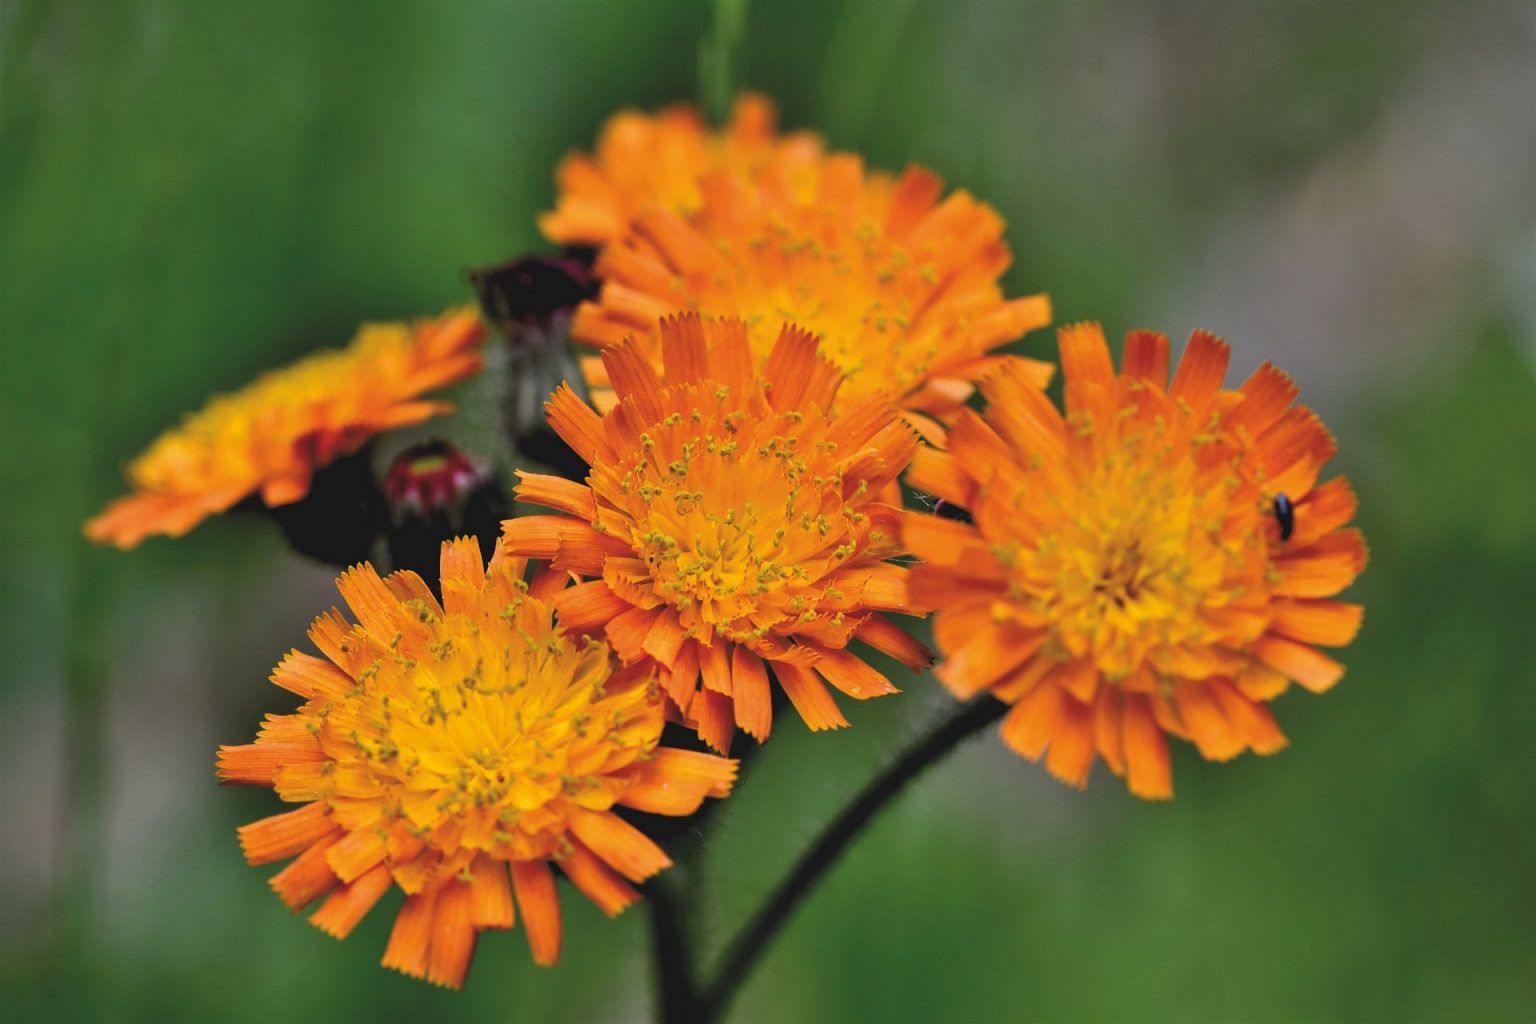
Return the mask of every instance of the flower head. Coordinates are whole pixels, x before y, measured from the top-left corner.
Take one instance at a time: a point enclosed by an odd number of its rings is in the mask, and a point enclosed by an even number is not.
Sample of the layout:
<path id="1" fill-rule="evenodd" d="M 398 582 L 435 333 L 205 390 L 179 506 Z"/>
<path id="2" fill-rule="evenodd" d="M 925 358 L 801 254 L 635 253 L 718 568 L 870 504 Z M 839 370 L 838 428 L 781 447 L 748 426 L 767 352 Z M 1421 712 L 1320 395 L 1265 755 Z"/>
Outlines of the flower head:
<path id="1" fill-rule="evenodd" d="M 860 700 L 895 691 L 889 680 L 845 648 L 855 637 L 912 665 L 927 664 L 927 652 L 880 613 L 914 610 L 896 554 L 897 511 L 880 497 L 911 459 L 917 440 L 886 400 L 842 402 L 836 415 L 829 412 L 842 377 L 816 353 L 816 339 L 796 328 L 785 328 L 765 362 L 754 361 L 740 320 L 705 321 L 690 313 L 661 324 L 664 376 L 659 376 L 634 344 L 615 345 L 603 353 L 618 404 L 602 418 L 565 387 L 547 405 L 551 426 L 592 468 L 585 484 L 523 473 L 518 497 L 566 514 L 523 516 L 505 523 L 504 543 L 512 550 L 592 579 L 556 596 L 565 628 L 602 630 L 626 664 L 657 663 L 666 692 L 708 743 L 724 751 L 737 724 L 760 741 L 768 736 L 772 715 L 766 661 L 807 725 L 816 730 L 847 725 L 821 680 Z"/>
<path id="2" fill-rule="evenodd" d="M 1294 681 L 1318 693 L 1338 682 L 1343 668 L 1314 647 L 1349 644 L 1360 625 L 1362 608 L 1330 599 L 1354 580 L 1367 560 L 1363 537 L 1348 524 L 1357 502 L 1345 478 L 1316 483 L 1336 445 L 1314 413 L 1293 403 L 1298 391 L 1290 379 L 1267 363 L 1236 391 L 1221 389 L 1229 355 L 1225 342 L 1195 333 L 1170 386 L 1168 340 L 1149 331 L 1130 334 L 1118 376 L 1098 325 L 1078 325 L 1060 331 L 1066 390 L 1065 418 L 1030 384 L 1007 370 L 981 385 L 989 404 L 985 418 L 965 411 L 950 431 L 950 452 L 920 451 L 908 482 L 971 511 L 973 524 L 908 513 L 903 521 L 903 541 L 925 564 L 914 568 L 912 587 L 937 606 L 935 636 L 946 657 L 937 675 L 962 700 L 985 690 L 1013 705 L 1001 729 L 1005 743 L 1071 784 L 1084 785 L 1096 753 L 1144 798 L 1172 795 L 1165 733 L 1191 741 L 1206 758 L 1226 760 L 1248 749 L 1270 754 L 1286 744 L 1266 704 Z"/>
<path id="3" fill-rule="evenodd" d="M 472 310 L 463 309 L 413 324 L 376 324 L 364 326 L 348 349 L 316 353 L 291 366 L 265 374 L 239 392 L 216 397 L 129 464 L 126 474 L 135 492 L 113 502 L 84 528 L 89 539 L 129 549 L 153 534 L 182 535 L 204 520 L 257 493 L 268 506 L 288 505 L 306 496 L 316 470 L 353 451 L 377 433 L 418 423 L 452 409 L 448 403 L 422 400 L 421 394 L 452 384 L 478 371 L 482 363 L 477 348 L 484 334 Z"/>
<path id="4" fill-rule="evenodd" d="M 822 352 L 846 377 L 843 401 L 881 393 L 898 402 L 920 427 L 931 428 L 929 417 L 948 419 L 970 396 L 973 383 L 1002 359 L 989 353 L 1050 321 L 1049 301 L 1041 295 L 1007 301 L 997 283 L 1011 261 L 999 213 L 962 191 L 942 198 L 942 182 L 929 172 L 912 167 L 897 180 L 865 172 L 858 158 L 847 154 L 823 157 L 810 175 L 788 177 L 765 172 L 752 181 L 722 173 L 705 179 L 700 207 L 692 214 L 661 206 L 639 212 L 629 234 L 602 249 L 597 266 L 604 285 L 598 299 L 580 306 L 572 326 L 573 338 L 602 348 L 635 334 L 643 354 L 657 365 L 661 355 L 657 318 L 683 308 L 746 319 L 753 355 L 765 358 L 785 323 L 794 323 L 824 338 Z M 1043 387 L 1050 374 L 1049 365 L 1028 359 L 1022 364 Z M 589 381 L 604 384 L 600 366 L 589 360 Z"/>
<path id="5" fill-rule="evenodd" d="M 670 865 L 655 843 L 612 811 L 616 805 L 669 816 L 693 813 L 705 798 L 728 794 L 737 771 L 734 760 L 658 746 L 665 713 L 653 678 L 643 669 L 616 670 L 607 645 L 556 630 L 550 596 L 566 577 L 546 572 L 523 584 L 526 561 L 499 551 L 487 569 L 473 540 L 443 545 L 441 604 L 417 574 L 402 571 L 382 580 L 367 564 L 343 574 L 337 585 L 360 621 L 352 626 L 335 609 L 316 620 L 309 634 L 325 658 L 292 652 L 276 667 L 271 680 L 306 701 L 296 714 L 268 716 L 254 744 L 220 748 L 219 775 L 226 782 L 267 785 L 300 808 L 242 827 L 238 834 L 251 864 L 296 858 L 270 881 L 278 896 L 296 911 L 326 897 L 310 921 L 335 937 L 345 937 L 393 884 L 406 893 L 382 962 L 391 968 L 453 988 L 463 984 L 479 929 L 513 927 L 515 893 L 535 962 L 552 965 L 559 955 L 561 927 L 551 862 L 604 911 L 615 915 L 638 897 L 629 886 Z"/>
<path id="6" fill-rule="evenodd" d="M 651 115 L 628 109 L 613 116 L 602 129 L 594 154 L 570 154 L 557 168 L 558 200 L 556 209 L 541 216 L 538 226 L 547 239 L 558 244 L 596 246 L 616 240 L 625 232 L 633 215 L 653 205 L 691 214 L 701 203 L 701 181 L 712 172 L 723 171 L 749 178 L 770 168 L 788 176 L 815 162 L 822 150 L 820 139 L 811 133 L 776 135 L 774 105 L 761 95 L 745 94 L 737 99 L 728 125 L 720 132 L 710 132 L 695 107 L 676 105 Z"/>

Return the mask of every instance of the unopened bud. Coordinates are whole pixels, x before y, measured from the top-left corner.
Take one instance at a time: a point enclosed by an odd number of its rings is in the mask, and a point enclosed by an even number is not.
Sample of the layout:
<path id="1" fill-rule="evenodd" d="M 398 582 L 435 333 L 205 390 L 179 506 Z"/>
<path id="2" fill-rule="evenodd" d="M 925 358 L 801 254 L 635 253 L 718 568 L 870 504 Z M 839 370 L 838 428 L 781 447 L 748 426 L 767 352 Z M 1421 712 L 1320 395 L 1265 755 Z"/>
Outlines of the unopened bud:
<path id="1" fill-rule="evenodd" d="M 597 296 L 598 284 L 588 262 L 575 255 L 528 256 L 504 263 L 471 271 L 469 275 L 487 317 L 509 337 L 514 339 L 519 329 L 534 328 L 547 331 L 553 322 L 562 317 L 569 317 L 580 303 Z"/>
<path id="2" fill-rule="evenodd" d="M 393 459 L 385 477 L 384 491 L 392 519 L 386 536 L 394 568 L 414 570 L 426 580 L 435 580 L 442 541 L 465 535 L 477 537 L 484 557 L 489 558 L 494 551 L 502 520 L 509 516 L 508 499 L 496 475 L 445 441 L 430 441 L 407 448 Z"/>
<path id="3" fill-rule="evenodd" d="M 487 480 L 487 474 L 456 448 L 444 441 L 430 441 L 408 447 L 393 459 L 386 474 L 384 492 L 396 516 L 406 514 L 424 518 L 436 513 L 456 514 L 470 493 Z"/>

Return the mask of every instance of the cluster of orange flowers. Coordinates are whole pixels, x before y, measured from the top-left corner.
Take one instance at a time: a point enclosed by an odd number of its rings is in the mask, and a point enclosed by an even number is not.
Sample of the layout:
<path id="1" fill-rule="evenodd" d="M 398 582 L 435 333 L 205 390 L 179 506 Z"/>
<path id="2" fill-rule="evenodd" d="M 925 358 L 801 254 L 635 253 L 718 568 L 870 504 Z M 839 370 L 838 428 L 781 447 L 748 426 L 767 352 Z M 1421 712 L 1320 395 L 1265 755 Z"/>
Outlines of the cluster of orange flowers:
<path id="1" fill-rule="evenodd" d="M 488 565 L 473 540 L 445 542 L 438 577 L 353 567 L 337 583 L 357 622 L 334 609 L 316 618 L 309 637 L 323 657 L 291 651 L 271 677 L 303 702 L 295 713 L 267 717 L 254 743 L 220 750 L 220 779 L 269 786 L 298 808 L 239 830 L 252 865 L 293 858 L 270 882 L 284 902 L 339 938 L 395 885 L 407 894 L 384 955 L 385 965 L 448 987 L 463 983 L 479 929 L 512 927 L 519 908 L 535 961 L 553 964 L 561 946 L 554 868 L 610 915 L 638 898 L 632 887 L 669 865 L 667 855 L 616 808 L 685 816 L 732 789 L 734 731 L 766 743 L 784 700 L 812 731 L 848 726 L 838 695 L 858 701 L 899 692 L 862 652 L 872 649 L 921 670 L 934 656 L 894 618 L 933 615 L 939 679 L 957 698 L 1004 701 L 1003 742 L 1079 787 L 1099 758 L 1140 797 L 1171 796 L 1170 735 L 1217 761 L 1286 745 L 1269 706 L 1293 681 L 1314 692 L 1333 686 L 1343 667 L 1317 649 L 1350 643 L 1362 609 L 1337 600 L 1367 559 L 1347 480 L 1319 480 L 1335 442 L 1283 373 L 1266 364 L 1237 388 L 1226 388 L 1227 345 L 1197 332 L 1174 368 L 1168 338 L 1145 330 L 1128 335 L 1118 370 L 1097 324 L 1059 330 L 1063 402 L 1048 397 L 1053 367 L 1004 348 L 1052 319 L 1045 295 L 1008 298 L 998 284 L 1011 259 L 998 211 L 918 167 L 890 176 L 808 134 L 779 135 L 770 103 L 749 95 L 719 132 L 688 108 L 614 116 L 592 152 L 560 165 L 558 205 L 538 222 L 551 243 L 593 247 L 600 290 L 569 319 L 571 337 L 587 347 L 582 376 L 548 396 L 547 423 L 588 469 L 583 479 L 520 472 L 516 498 L 544 510 L 508 518 Z M 376 435 L 450 410 L 422 396 L 477 372 L 484 333 L 470 310 L 415 324 L 366 327 L 347 351 L 317 356 L 211 403 L 129 466 L 134 491 L 87 524 L 89 537 L 128 548 L 152 533 L 176 535 L 247 498 L 273 507 L 304 499 L 314 474 Z M 667 723 L 691 729 L 713 753 L 662 742 Z"/>

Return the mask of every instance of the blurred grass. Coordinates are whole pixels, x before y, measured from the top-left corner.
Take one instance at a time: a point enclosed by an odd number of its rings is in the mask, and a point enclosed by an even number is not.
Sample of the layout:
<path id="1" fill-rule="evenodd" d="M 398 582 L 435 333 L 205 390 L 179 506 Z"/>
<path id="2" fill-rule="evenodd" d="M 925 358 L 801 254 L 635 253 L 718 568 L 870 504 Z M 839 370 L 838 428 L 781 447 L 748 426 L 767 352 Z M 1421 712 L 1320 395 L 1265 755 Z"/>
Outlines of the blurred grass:
<path id="1" fill-rule="evenodd" d="M 61 801 L 55 747 L 24 763 L 16 724 L 99 663 L 114 688 L 105 744 L 107 810 L 143 814 L 141 763 L 156 748 L 185 805 L 100 827 L 64 906 L 49 910 L 7 874 L 0 976 L 14 1019 L 636 1019 L 649 1007 L 640 915 L 609 922 L 568 896 L 566 963 L 554 973 L 529 966 L 521 933 L 486 936 L 465 993 L 447 995 L 377 968 L 391 913 L 387 903 L 342 945 L 293 920 L 238 857 L 232 826 L 271 811 L 270 794 L 213 788 L 211 754 L 277 706 L 264 674 L 326 597 L 323 573 L 291 565 L 255 523 L 224 521 L 126 555 L 86 548 L 77 524 L 119 489 L 118 466 L 184 410 L 312 347 L 343 343 L 359 319 L 415 315 L 468 297 L 461 270 L 535 245 L 531 215 L 549 202 L 551 166 L 614 109 L 692 95 L 705 3 L 54 4 L 11 0 L 0 7 L 0 549 L 10 584 L 0 598 L 0 640 L 10 659 L 2 686 L 5 821 L 32 800 Z M 1374 559 L 1357 592 L 1370 609 L 1345 682 L 1328 697 L 1286 696 L 1277 710 L 1295 746 L 1280 756 L 1211 767 L 1181 755 L 1172 806 L 1133 802 L 1101 771 L 1085 796 L 1062 789 L 988 740 L 971 745 L 873 828 L 776 946 L 738 1006 L 740 1020 L 1466 1020 L 1527 1018 L 1536 1000 L 1536 827 L 1527 734 L 1536 706 L 1526 635 L 1536 598 L 1536 388 L 1513 311 L 1484 301 L 1401 391 L 1361 386 L 1340 423 L 1341 469 L 1357 479 Z M 1116 331 L 1143 318 L 1153 292 L 1226 209 L 1274 196 L 1389 110 L 1417 62 L 1451 34 L 1451 9 L 1435 5 L 1179 5 L 792 3 L 750 9 L 741 77 L 781 99 L 787 124 L 815 126 L 887 167 L 918 159 L 998 204 L 1010 222 L 1015 292 L 1049 288 L 1061 318 L 1101 317 Z M 786 722 L 725 809 L 704 880 L 707 935 L 721 941 L 830 811 L 902 737 L 946 708 L 931 681 L 909 680 L 906 697 L 851 709 L 855 730 L 813 738 Z M 1139 71 L 1103 62 L 1153 28 L 1181 63 L 1176 87 L 1150 108 L 1132 104 Z M 1144 160 L 1149 118 L 1165 160 Z M 207 679 L 190 696 L 161 678 Z M 1242 348 L 1243 323 L 1218 325 Z M 1470 295 L 1485 264 L 1466 263 Z"/>

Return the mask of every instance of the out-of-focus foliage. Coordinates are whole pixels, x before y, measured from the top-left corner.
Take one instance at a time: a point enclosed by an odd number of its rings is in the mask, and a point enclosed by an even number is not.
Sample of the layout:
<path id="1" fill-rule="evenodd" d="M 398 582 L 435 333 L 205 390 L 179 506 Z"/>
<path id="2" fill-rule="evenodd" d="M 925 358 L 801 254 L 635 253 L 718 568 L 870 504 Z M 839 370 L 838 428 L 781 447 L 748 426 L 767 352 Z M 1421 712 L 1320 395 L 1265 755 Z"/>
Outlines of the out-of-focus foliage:
<path id="1" fill-rule="evenodd" d="M 1374 556 L 1356 595 L 1369 609 L 1346 679 L 1325 701 L 1294 693 L 1275 708 L 1294 745 L 1276 758 L 1177 765 L 1174 804 L 1142 805 L 1102 778 L 1077 795 L 985 740 L 972 744 L 878 822 L 784 934 L 737 1005 L 738 1020 L 1516 1019 L 1536 1004 L 1536 938 L 1524 909 L 1536 895 L 1536 807 L 1527 733 L 1536 711 L 1527 639 L 1536 593 L 1536 410 L 1528 265 L 1511 262 L 1536 239 L 1535 43 L 1517 5 L 1094 5 L 796 1 L 752 6 L 736 66 L 743 81 L 779 97 L 787 125 L 816 127 L 881 166 L 919 160 L 996 204 L 1011 223 L 1013 293 L 1049 289 L 1060 318 L 1227 334 L 1243 371 L 1268 357 L 1293 370 L 1338 434 Z M 533 969 L 517 934 L 487 936 L 465 993 L 445 994 L 377 967 L 391 913 L 376 913 L 343 945 L 294 920 L 239 858 L 232 826 L 273 810 L 269 793 L 215 790 L 213 748 L 246 739 L 276 698 L 264 674 L 331 598 L 326 573 L 286 555 L 266 524 L 236 518 L 126 555 L 86 548 L 78 524 L 120 488 L 116 467 L 183 411 L 313 347 L 344 342 L 358 320 L 428 313 L 470 295 L 462 271 L 536 245 L 532 215 L 550 202 L 552 164 L 615 108 L 692 96 L 706 6 L 692 3 L 5 3 L 0 4 L 0 550 L 0 640 L 9 662 L 0 684 L 0 976 L 15 1019 L 635 1019 L 649 1012 L 643 911 L 613 922 L 571 897 L 564 965 Z M 855 729 L 830 737 L 780 730 L 724 809 L 700 882 L 705 936 L 722 941 L 826 816 L 894 744 L 948 707 L 931 680 L 907 679 L 906 696 L 852 708 Z"/>

